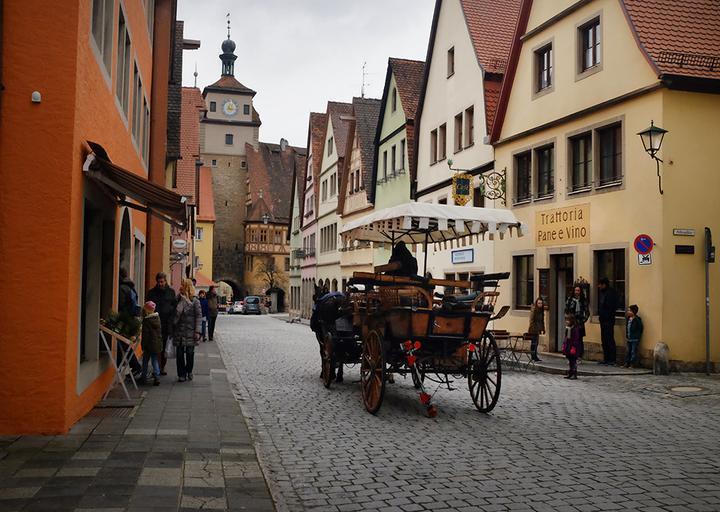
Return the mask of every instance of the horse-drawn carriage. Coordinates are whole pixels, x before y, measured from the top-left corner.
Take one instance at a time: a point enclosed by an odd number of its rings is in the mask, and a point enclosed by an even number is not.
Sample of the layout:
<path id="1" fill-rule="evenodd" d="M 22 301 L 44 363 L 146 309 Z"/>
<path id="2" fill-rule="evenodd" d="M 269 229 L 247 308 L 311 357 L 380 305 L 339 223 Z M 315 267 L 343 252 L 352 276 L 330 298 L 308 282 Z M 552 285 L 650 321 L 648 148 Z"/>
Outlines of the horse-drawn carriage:
<path id="1" fill-rule="evenodd" d="M 489 412 L 494 408 L 499 397 L 501 381 L 500 353 L 494 338 L 487 328 L 489 322 L 500 316 L 495 311 L 499 284 L 510 274 L 481 274 L 464 281 L 398 275 L 398 263 L 378 266 L 371 272 L 355 272 L 343 293 L 330 294 L 317 302 L 314 330 L 319 335 L 323 382 L 329 388 L 336 373 L 341 378 L 343 364 L 359 364 L 363 402 L 368 411 L 375 414 L 381 407 L 387 383 L 394 380 L 394 375 L 410 375 L 429 416 L 437 414 L 431 395 L 425 388 L 426 381 L 449 387 L 454 380 L 466 379 L 472 400 L 479 412 Z M 503 210 L 416 203 L 409 203 L 375 212 L 347 225 L 341 233 L 344 242 L 365 241 L 422 245 L 427 268 L 428 245 L 448 242 L 466 237 L 471 241 L 484 236 L 502 237 L 514 231 L 521 235 L 521 226 L 510 211 Z M 458 295 L 435 293 L 436 286 L 464 290 Z"/>

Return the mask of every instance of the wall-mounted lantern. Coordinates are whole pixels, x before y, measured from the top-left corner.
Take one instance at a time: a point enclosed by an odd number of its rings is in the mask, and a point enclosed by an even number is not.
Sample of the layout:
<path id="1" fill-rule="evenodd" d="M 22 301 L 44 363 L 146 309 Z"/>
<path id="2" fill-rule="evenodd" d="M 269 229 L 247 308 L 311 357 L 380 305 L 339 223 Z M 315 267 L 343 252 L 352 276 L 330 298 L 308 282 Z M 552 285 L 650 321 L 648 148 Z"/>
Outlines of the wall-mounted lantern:
<path id="1" fill-rule="evenodd" d="M 639 135 L 643 144 L 644 148 L 648 155 L 656 161 L 658 181 L 659 191 L 661 195 L 663 194 L 662 181 L 660 170 L 660 165 L 663 161 L 656 156 L 662 145 L 664 137 L 667 132 L 667 130 L 654 125 L 654 121 L 651 121 L 651 125 L 647 128 L 636 135 Z"/>

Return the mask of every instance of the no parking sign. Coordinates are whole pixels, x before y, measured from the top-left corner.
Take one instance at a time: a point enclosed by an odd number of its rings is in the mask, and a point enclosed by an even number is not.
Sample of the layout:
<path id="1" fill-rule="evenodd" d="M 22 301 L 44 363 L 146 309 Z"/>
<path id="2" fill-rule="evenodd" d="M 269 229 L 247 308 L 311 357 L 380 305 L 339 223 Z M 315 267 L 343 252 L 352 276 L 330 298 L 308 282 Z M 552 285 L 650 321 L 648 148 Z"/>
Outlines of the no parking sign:
<path id="1" fill-rule="evenodd" d="M 649 235 L 645 234 L 640 234 L 635 238 L 634 243 L 634 247 L 637 253 L 641 255 L 647 255 L 651 253 L 653 249 L 654 245 L 654 241 Z"/>

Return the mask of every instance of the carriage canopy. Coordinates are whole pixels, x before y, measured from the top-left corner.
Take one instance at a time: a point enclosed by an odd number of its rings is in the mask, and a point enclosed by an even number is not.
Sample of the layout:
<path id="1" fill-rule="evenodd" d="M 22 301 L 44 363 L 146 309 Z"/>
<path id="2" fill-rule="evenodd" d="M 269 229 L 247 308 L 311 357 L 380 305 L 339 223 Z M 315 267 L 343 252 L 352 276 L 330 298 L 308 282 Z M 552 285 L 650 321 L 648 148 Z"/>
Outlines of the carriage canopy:
<path id="1" fill-rule="evenodd" d="M 508 232 L 517 236 L 522 236 L 526 230 L 510 210 L 425 203 L 410 202 L 404 204 L 376 211 L 345 225 L 341 232 L 343 244 L 348 244 L 354 241 L 363 242 L 388 242 L 395 243 L 401 241 L 410 244 L 437 243 L 485 233 L 503 235 Z"/>

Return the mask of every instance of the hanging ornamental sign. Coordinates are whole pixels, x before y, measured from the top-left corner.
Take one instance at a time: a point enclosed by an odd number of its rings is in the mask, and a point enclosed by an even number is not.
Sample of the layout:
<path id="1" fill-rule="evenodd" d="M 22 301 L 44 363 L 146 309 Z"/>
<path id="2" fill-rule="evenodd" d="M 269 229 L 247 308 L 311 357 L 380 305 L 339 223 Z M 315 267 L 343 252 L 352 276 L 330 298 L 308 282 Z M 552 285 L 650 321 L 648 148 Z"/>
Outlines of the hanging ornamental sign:
<path id="1" fill-rule="evenodd" d="M 467 173 L 459 173 L 453 176 L 452 181 L 453 189 L 452 187 L 454 203 L 455 205 L 464 206 L 472 200 L 473 190 L 472 184 L 473 182 L 473 178 L 471 174 Z"/>

